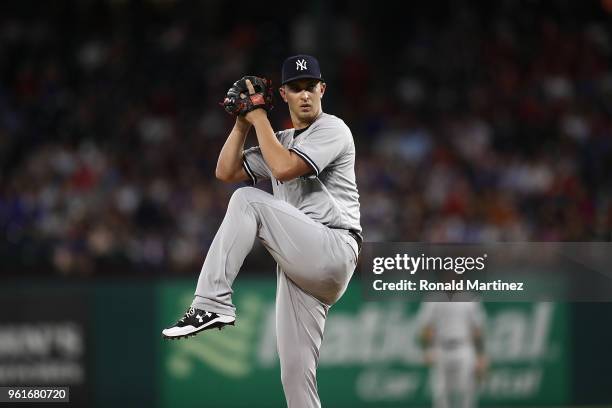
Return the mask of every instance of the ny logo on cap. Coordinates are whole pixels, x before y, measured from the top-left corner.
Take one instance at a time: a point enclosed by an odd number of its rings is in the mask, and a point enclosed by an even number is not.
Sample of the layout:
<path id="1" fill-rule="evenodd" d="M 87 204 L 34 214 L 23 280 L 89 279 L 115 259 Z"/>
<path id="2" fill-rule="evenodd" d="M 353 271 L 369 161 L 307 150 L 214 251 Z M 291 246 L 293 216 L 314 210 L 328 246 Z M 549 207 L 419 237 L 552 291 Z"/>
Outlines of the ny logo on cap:
<path id="1" fill-rule="evenodd" d="M 306 63 L 307 65 L 307 61 L 304 59 L 300 59 L 302 60 L 296 60 L 296 70 L 306 70 L 307 68 Z"/>

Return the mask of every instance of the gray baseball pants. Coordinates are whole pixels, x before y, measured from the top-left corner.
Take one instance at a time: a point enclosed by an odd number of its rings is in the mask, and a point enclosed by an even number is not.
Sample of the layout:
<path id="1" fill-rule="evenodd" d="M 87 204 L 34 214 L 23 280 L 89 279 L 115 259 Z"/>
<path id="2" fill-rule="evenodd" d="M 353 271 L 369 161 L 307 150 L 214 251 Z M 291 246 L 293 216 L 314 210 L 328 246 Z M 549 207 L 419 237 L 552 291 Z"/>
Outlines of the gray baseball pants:
<path id="1" fill-rule="evenodd" d="M 472 408 L 476 407 L 476 400 L 477 384 L 475 374 L 476 356 L 472 345 L 468 343 L 455 349 L 447 350 L 437 347 L 436 350 L 436 359 L 430 375 L 430 379 L 432 386 L 433 408 L 449 408 L 453 407 L 462 408 Z"/>
<path id="2" fill-rule="evenodd" d="M 289 408 L 313 408 L 321 406 L 317 390 L 316 373 L 326 318 L 329 309 L 344 293 L 355 268 L 358 248 L 354 239 L 344 230 L 331 229 L 313 220 L 287 202 L 277 199 L 268 193 L 252 187 L 245 187 L 235 191 L 229 203 L 226 215 L 211 245 L 200 274 L 192 306 L 216 313 L 235 316 L 235 308 L 232 302 L 232 284 L 257 237 L 277 262 L 277 285 L 276 308 L 277 344 L 281 369 L 281 378 L 287 402 Z"/>

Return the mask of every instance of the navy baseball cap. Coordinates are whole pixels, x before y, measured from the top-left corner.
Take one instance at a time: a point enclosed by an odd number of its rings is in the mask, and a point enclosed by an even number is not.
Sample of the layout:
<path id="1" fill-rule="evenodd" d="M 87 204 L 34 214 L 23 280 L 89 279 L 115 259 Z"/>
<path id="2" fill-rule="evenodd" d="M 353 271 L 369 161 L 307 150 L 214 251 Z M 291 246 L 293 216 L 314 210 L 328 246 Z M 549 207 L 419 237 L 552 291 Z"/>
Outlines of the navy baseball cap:
<path id="1" fill-rule="evenodd" d="M 301 55 L 292 56 L 288 58 L 283 62 L 282 71 L 282 81 L 281 85 L 283 85 L 294 80 L 301 79 L 317 79 L 323 81 L 318 60 L 313 56 L 301 54 Z"/>

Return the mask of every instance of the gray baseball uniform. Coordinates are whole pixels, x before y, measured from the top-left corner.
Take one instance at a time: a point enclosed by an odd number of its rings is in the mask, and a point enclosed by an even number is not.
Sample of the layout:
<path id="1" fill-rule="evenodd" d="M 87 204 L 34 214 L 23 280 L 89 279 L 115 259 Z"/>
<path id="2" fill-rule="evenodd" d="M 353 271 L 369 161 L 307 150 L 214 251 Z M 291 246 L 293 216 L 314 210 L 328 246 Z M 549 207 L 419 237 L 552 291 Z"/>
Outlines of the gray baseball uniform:
<path id="1" fill-rule="evenodd" d="M 471 408 L 475 406 L 476 388 L 475 368 L 476 358 L 472 334 L 474 329 L 483 330 L 485 315 L 484 310 L 479 302 L 425 302 L 419 314 L 419 322 L 421 326 L 431 325 L 434 331 L 433 349 L 435 354 L 434 364 L 431 371 L 430 379 L 432 387 L 433 407 L 438 408 L 448 408 L 452 406 L 463 408 Z"/>
<path id="2" fill-rule="evenodd" d="M 312 168 L 312 174 L 284 182 L 274 179 L 258 147 L 244 151 L 244 167 L 254 185 L 261 180 L 271 179 L 274 196 L 253 187 L 238 188 L 231 198 L 226 215 L 212 243 L 200 274 L 192 307 L 234 316 L 235 308 L 231 301 L 232 285 L 246 256 L 251 250 L 257 236 L 277 262 L 277 289 L 276 306 L 277 340 L 283 386 L 289 408 L 321 407 L 316 382 L 316 370 L 326 317 L 329 309 L 344 293 L 355 268 L 359 249 L 357 242 L 349 232 L 360 234 L 359 198 L 355 178 L 355 147 L 351 132 L 341 119 L 323 112 L 307 129 L 300 132 L 293 129 L 277 132 L 276 136 L 283 146 L 301 156 Z"/>

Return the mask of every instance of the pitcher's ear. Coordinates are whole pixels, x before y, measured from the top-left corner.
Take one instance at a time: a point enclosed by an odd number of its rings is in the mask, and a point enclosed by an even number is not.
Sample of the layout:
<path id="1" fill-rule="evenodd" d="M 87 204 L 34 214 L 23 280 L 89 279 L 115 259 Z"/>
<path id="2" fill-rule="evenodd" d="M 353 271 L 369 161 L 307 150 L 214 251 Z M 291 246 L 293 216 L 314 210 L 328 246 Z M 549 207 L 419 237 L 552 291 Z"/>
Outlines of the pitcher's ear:
<path id="1" fill-rule="evenodd" d="M 279 93 L 284 102 L 287 102 L 285 90 L 284 86 L 281 86 L 279 89 Z"/>

